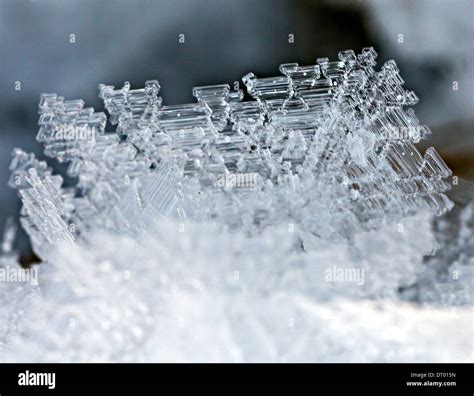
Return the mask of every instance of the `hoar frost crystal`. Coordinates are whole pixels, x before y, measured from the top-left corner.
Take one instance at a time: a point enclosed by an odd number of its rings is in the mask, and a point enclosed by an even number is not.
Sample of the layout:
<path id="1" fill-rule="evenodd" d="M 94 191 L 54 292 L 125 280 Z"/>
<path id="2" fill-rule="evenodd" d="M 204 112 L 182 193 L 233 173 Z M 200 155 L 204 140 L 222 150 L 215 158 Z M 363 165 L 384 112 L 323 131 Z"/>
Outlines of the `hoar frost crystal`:
<path id="1" fill-rule="evenodd" d="M 445 196 L 451 171 L 432 147 L 422 155 L 414 145 L 429 136 L 429 129 L 420 123 L 411 108 L 418 100 L 413 92 L 403 90 L 403 81 L 393 60 L 377 71 L 374 48 L 365 48 L 358 56 L 351 50 L 340 52 L 337 62 L 320 57 L 314 65 L 282 64 L 279 77 L 259 78 L 250 72 L 243 79 L 247 93 L 222 85 L 193 88 L 196 103 L 173 106 L 162 105 L 158 81 L 147 81 L 143 89 L 132 89 L 127 82 L 119 89 L 101 84 L 99 90 L 114 131 L 106 131 L 107 115 L 84 107 L 84 102 L 47 94 L 41 95 L 38 141 L 44 144 L 45 154 L 67 164 L 67 174 L 78 182 L 74 187 L 63 187 L 63 179 L 44 162 L 17 148 L 14 152 L 10 185 L 17 189 L 23 203 L 21 222 L 42 260 L 37 284 L 4 283 L 0 289 L 0 359 L 8 361 L 330 361 L 334 362 L 415 361 L 472 361 L 472 294 L 474 214 L 472 203 L 462 210 L 453 237 L 440 239 L 443 255 L 433 257 L 428 266 L 425 257 L 437 247 L 430 219 L 451 209 L 454 204 Z M 17 265 L 12 247 L 13 227 L 7 227 L 0 257 L 0 267 Z M 333 274 L 359 274 L 356 281 L 327 276 Z M 459 310 L 443 310 L 445 302 Z M 460 275 L 450 282 L 451 269 Z M 402 303 L 402 298 L 419 304 Z"/>
<path id="2" fill-rule="evenodd" d="M 46 154 L 68 164 L 68 175 L 78 180 L 75 188 L 62 188 L 62 177 L 53 174 L 47 164 L 18 149 L 13 153 L 11 186 L 17 188 L 23 202 L 21 221 L 38 253 L 43 255 L 53 241 L 86 238 L 88 229 L 102 227 L 132 235 L 139 231 L 153 231 L 164 216 L 192 222 L 214 221 L 231 230 L 240 228 L 252 235 L 270 225 L 289 224 L 302 234 L 324 239 L 349 239 L 358 231 L 369 230 L 424 210 L 440 215 L 453 206 L 445 194 L 449 187 L 445 180 L 452 173 L 435 150 L 430 147 L 422 156 L 414 144 L 430 135 L 429 128 L 421 124 L 410 107 L 419 101 L 414 93 L 403 89 L 404 82 L 394 61 L 387 61 L 378 72 L 375 68 L 377 55 L 373 48 L 364 48 L 358 56 L 351 50 L 340 52 L 337 62 L 320 57 L 312 66 L 300 66 L 296 63 L 281 64 L 279 77 L 259 78 L 250 72 L 242 79 L 252 100 L 245 100 L 242 90 L 231 91 L 228 84 L 193 88 L 197 103 L 163 107 L 158 80 L 147 81 L 143 89 L 132 89 L 127 81 L 121 89 L 100 85 L 100 95 L 116 129 L 112 132 L 105 131 L 107 115 L 85 107 L 83 100 L 67 100 L 54 94 L 43 94 L 39 105 L 40 119 L 37 140 L 44 144 Z"/>

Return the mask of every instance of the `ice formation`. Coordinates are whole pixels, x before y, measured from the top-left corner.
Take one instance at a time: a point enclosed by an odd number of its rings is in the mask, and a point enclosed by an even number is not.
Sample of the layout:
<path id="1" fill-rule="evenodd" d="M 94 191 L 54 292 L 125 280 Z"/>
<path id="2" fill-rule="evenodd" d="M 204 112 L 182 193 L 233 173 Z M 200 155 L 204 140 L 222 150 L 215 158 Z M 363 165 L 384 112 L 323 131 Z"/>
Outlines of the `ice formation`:
<path id="1" fill-rule="evenodd" d="M 21 222 L 41 259 L 39 284 L 7 285 L 1 291 L 7 308 L 0 317 L 0 359 L 19 361 L 415 361 L 470 360 L 472 356 L 472 259 L 473 211 L 470 205 L 459 214 L 459 231 L 455 239 L 463 253 L 452 264 L 463 273 L 454 281 L 444 267 L 444 286 L 432 287 L 433 274 L 424 257 L 437 247 L 430 220 L 454 207 L 446 195 L 450 170 L 432 147 L 422 155 L 414 145 L 429 135 L 429 129 L 420 123 L 411 108 L 418 100 L 413 92 L 403 90 L 403 81 L 393 60 L 375 70 L 376 51 L 366 47 L 358 56 L 352 50 L 340 52 L 337 62 L 320 57 L 313 66 L 280 65 L 280 77 L 260 78 L 250 73 L 242 78 L 248 93 L 222 85 L 193 88 L 197 103 L 173 106 L 162 105 L 157 80 L 147 81 L 143 90 L 102 85 L 98 87 L 114 131 L 106 131 L 107 115 L 84 107 L 84 102 L 47 94 L 41 96 L 38 140 L 45 145 L 45 154 L 68 164 L 67 175 L 78 180 L 75 187 L 63 187 L 63 177 L 54 174 L 48 164 L 17 148 L 14 152 L 10 185 L 17 189 L 23 203 Z M 12 231 L 7 231 L 2 266 L 14 260 L 11 248 Z M 462 339 L 440 355 L 445 337 Z M 441 307 L 445 304 L 464 306 L 454 313 Z M 399 305 L 401 297 L 422 305 Z M 401 320 L 409 323 L 401 330 L 398 326 Z M 49 328 L 39 332 L 37 325 Z M 422 308 L 425 303 L 437 308 Z"/>
<path id="2" fill-rule="evenodd" d="M 46 154 L 68 164 L 68 176 L 79 178 L 75 188 L 61 188 L 62 178 L 53 175 L 46 164 L 19 150 L 13 155 L 11 185 L 18 189 L 24 205 L 22 222 L 39 254 L 54 240 L 72 240 L 87 234 L 87 230 L 99 226 L 131 234 L 141 230 L 153 231 L 163 217 L 173 217 L 181 221 L 216 221 L 230 229 L 243 228 L 252 235 L 269 225 L 289 224 L 303 233 L 327 239 L 348 239 L 359 230 L 369 230 L 424 210 L 440 215 L 453 206 L 444 193 L 450 188 L 445 179 L 452 173 L 432 147 L 422 156 L 414 144 L 429 135 L 429 129 L 421 124 L 410 107 L 419 100 L 414 93 L 403 89 L 403 81 L 393 60 L 386 62 L 378 72 L 374 69 L 377 55 L 373 48 L 364 48 L 358 56 L 352 50 L 340 52 L 338 61 L 319 58 L 316 65 L 300 66 L 296 63 L 282 64 L 280 77 L 258 78 L 251 72 L 242 79 L 252 100 L 243 101 L 243 91 L 230 91 L 228 84 L 193 88 L 197 103 L 163 107 L 157 80 L 147 81 L 144 89 L 131 89 L 129 82 L 119 89 L 101 84 L 99 92 L 116 130 L 105 132 L 107 116 L 85 107 L 82 100 L 66 100 L 54 94 L 45 94 L 41 96 L 38 141 L 44 144 Z"/>
<path id="3" fill-rule="evenodd" d="M 160 361 L 293 362 L 304 361 L 421 362 L 472 361 L 473 342 L 472 331 L 472 305 L 455 309 L 441 305 L 428 307 L 399 302 L 398 287 L 411 285 L 424 268 L 423 255 L 432 249 L 433 237 L 427 215 L 418 215 L 404 221 L 404 232 L 399 232 L 395 226 L 384 226 L 381 230 L 358 234 L 355 242 L 362 252 L 360 257 L 353 257 L 350 245 L 326 241 L 307 254 L 294 249 L 295 234 L 289 234 L 286 227 L 274 229 L 270 227 L 251 239 L 240 230 L 223 234 L 216 225 L 186 224 L 184 233 L 172 222 L 163 222 L 159 236 L 145 235 L 139 238 L 101 232 L 92 234 L 89 242 L 62 243 L 50 254 L 48 262 L 40 265 L 39 289 L 32 284 L 16 289 L 9 283 L 4 301 L 7 308 L 0 330 L 0 358 L 4 361 Z M 364 269 L 364 282 L 326 282 L 326 273 L 335 265 L 339 268 Z M 454 297 L 456 289 L 467 290 L 473 278 L 461 276 L 458 281 L 445 282 Z"/>

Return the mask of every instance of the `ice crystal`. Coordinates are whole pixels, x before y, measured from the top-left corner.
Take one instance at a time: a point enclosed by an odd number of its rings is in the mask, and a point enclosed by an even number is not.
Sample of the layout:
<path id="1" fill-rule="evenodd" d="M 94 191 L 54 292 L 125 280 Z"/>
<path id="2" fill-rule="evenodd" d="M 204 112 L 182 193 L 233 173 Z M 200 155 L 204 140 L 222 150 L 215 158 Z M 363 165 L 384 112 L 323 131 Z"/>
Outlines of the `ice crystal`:
<path id="1" fill-rule="evenodd" d="M 84 107 L 84 102 L 47 94 L 41 95 L 38 140 L 45 145 L 45 154 L 67 164 L 67 176 L 78 181 L 74 187 L 63 187 L 63 177 L 54 174 L 48 164 L 17 148 L 14 152 L 10 185 L 17 189 L 23 203 L 20 221 L 44 262 L 39 267 L 39 284 L 5 284 L 0 293 L 5 308 L 0 313 L 0 359 L 10 361 L 451 361 L 470 361 L 472 352 L 472 204 L 459 211 L 454 236 L 445 241 L 431 225 L 432 215 L 442 215 L 454 205 L 445 195 L 451 171 L 432 147 L 422 155 L 414 145 L 429 135 L 429 128 L 419 122 L 411 108 L 418 100 L 413 92 L 403 90 L 403 81 L 393 60 L 375 70 L 376 51 L 367 47 L 358 56 L 352 51 L 340 51 L 338 61 L 318 58 L 315 65 L 282 64 L 279 77 L 261 78 L 250 73 L 243 77 L 247 93 L 222 85 L 193 88 L 197 103 L 163 106 L 157 80 L 147 81 L 142 89 L 101 85 L 98 89 L 114 131 L 106 131 L 107 115 Z M 13 225 L 6 228 L 0 264 L 19 267 L 12 247 Z M 435 236 L 446 249 L 427 260 L 436 248 Z M 444 304 L 458 305 L 457 310 L 444 311 Z M 420 304 L 401 304 L 400 297 Z M 450 278 L 452 270 L 461 274 Z"/>
<path id="2" fill-rule="evenodd" d="M 44 144 L 46 154 L 68 164 L 68 175 L 79 179 L 75 188 L 61 188 L 61 177 L 53 176 L 46 164 L 19 150 L 14 153 L 11 185 L 18 188 L 24 205 L 22 222 L 37 249 L 55 240 L 73 240 L 79 236 L 86 237 L 88 229 L 99 226 L 131 234 L 140 230 L 153 231 L 163 217 L 173 217 L 181 221 L 215 221 L 231 229 L 243 228 L 252 235 L 270 225 L 287 224 L 301 233 L 327 239 L 346 239 L 363 230 L 369 230 L 424 210 L 439 215 L 450 209 L 453 203 L 444 194 L 450 188 L 445 179 L 452 173 L 432 147 L 422 156 L 414 144 L 430 135 L 428 127 L 420 124 L 411 107 L 419 100 L 413 92 L 404 90 L 404 82 L 394 61 L 387 61 L 379 71 L 375 69 L 377 55 L 373 48 L 364 48 L 358 56 L 351 50 L 340 52 L 337 62 L 320 57 L 314 66 L 301 66 L 296 63 L 281 64 L 279 77 L 260 78 L 251 73 L 242 78 L 251 99 L 242 101 L 244 94 L 241 90 L 231 91 L 228 84 L 193 88 L 197 103 L 164 107 L 159 96 L 160 86 L 157 80 L 147 81 L 143 89 L 132 89 L 127 81 L 122 88 L 100 85 L 100 96 L 116 129 L 110 132 L 105 131 L 107 115 L 84 107 L 83 100 L 67 100 L 54 94 L 45 94 L 41 96 L 38 140 Z"/>

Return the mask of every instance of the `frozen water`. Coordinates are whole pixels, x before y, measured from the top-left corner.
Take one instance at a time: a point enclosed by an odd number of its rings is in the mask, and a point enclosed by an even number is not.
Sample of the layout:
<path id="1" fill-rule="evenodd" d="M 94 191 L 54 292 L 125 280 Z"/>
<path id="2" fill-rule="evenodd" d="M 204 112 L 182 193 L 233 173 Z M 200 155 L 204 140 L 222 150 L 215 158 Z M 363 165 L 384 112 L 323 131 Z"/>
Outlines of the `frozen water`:
<path id="1" fill-rule="evenodd" d="M 39 284 L 2 284 L 0 328 L 1 359 L 11 361 L 471 361 L 473 298 L 472 205 L 458 213 L 457 228 L 450 241 L 443 241 L 443 232 L 432 228 L 433 215 L 443 215 L 454 207 L 447 194 L 451 172 L 433 147 L 421 154 L 414 144 L 430 135 L 411 108 L 418 100 L 414 92 L 403 90 L 403 81 L 393 60 L 376 70 L 376 51 L 365 47 L 360 54 L 342 50 L 337 61 L 318 58 L 315 65 L 282 64 L 279 77 L 261 78 L 250 73 L 242 78 L 250 98 L 226 85 L 194 87 L 196 103 L 168 106 L 162 104 L 158 80 L 147 81 L 142 89 L 101 85 L 98 90 L 115 131 L 106 131 L 107 115 L 84 107 L 83 100 L 67 100 L 54 94 L 41 95 L 38 140 L 45 145 L 45 154 L 68 164 L 67 175 L 77 180 L 75 187 L 62 188 L 63 178 L 53 174 L 47 163 L 17 148 L 13 154 L 10 185 L 18 190 L 23 206 L 20 220 L 43 262 L 39 267 Z M 11 245 L 11 225 L 5 234 L 2 261 L 18 267 Z M 439 245 L 450 247 L 431 257 Z M 400 303 L 401 298 L 418 304 Z M 449 338 L 450 348 L 441 348 Z M 445 305 L 458 307 L 447 311 Z"/>
<path id="2" fill-rule="evenodd" d="M 300 66 L 296 63 L 280 65 L 280 77 L 260 78 L 250 73 L 242 78 L 253 101 L 243 101 L 243 91 L 231 91 L 228 85 L 197 87 L 192 91 L 198 103 L 169 106 L 163 106 L 159 96 L 160 86 L 157 80 L 147 81 L 143 89 L 132 89 L 127 81 L 121 89 L 100 84 L 99 94 L 116 128 L 114 132 L 105 132 L 106 114 L 84 107 L 83 100 L 67 100 L 54 94 L 45 94 L 41 96 L 38 140 L 44 144 L 46 154 L 68 164 L 68 175 L 78 178 L 77 187 L 62 190 L 59 178 L 52 176 L 46 165 L 19 150 L 14 154 L 12 187 L 18 188 L 24 204 L 23 220 L 38 253 L 54 240 L 85 237 L 89 230 L 99 226 L 125 233 L 144 230 L 157 220 L 157 213 L 183 220 L 202 221 L 211 220 L 231 229 L 243 228 L 252 235 L 271 225 L 291 224 L 300 231 L 326 239 L 350 239 L 357 231 L 373 229 L 425 210 L 440 215 L 453 207 L 445 193 L 451 186 L 445 181 L 452 173 L 432 147 L 422 156 L 413 143 L 429 136 L 429 129 L 421 124 L 410 107 L 419 100 L 414 93 L 403 89 L 403 81 L 394 61 L 387 61 L 379 71 L 375 70 L 377 55 L 373 48 L 364 48 L 359 56 L 350 50 L 340 52 L 338 61 L 319 58 L 316 65 Z M 37 177 L 26 176 L 29 169 L 37 167 Z"/>
<path id="3" fill-rule="evenodd" d="M 361 233 L 355 242 L 361 253 L 355 257 L 349 244 L 319 240 L 319 247 L 308 253 L 294 249 L 296 236 L 284 228 L 269 228 L 251 239 L 239 231 L 223 233 L 214 225 L 184 223 L 182 227 L 174 222 L 162 221 L 160 235 L 137 235 L 133 238 L 103 232 L 94 234 L 86 245 L 81 241 L 72 246 L 63 242 L 55 249 L 48 262 L 40 265 L 39 283 L 41 292 L 36 293 L 26 284 L 22 293 L 4 295 L 3 304 L 9 309 L 2 312 L 2 360 L 11 361 L 366 361 L 472 361 L 472 305 L 452 309 L 418 306 L 398 301 L 398 289 L 413 283 L 425 267 L 423 256 L 433 248 L 434 238 L 426 214 L 405 220 L 405 231 L 401 234 L 395 226 L 386 226 L 377 232 Z M 362 276 L 338 281 L 335 266 L 339 272 L 358 270 Z"/>

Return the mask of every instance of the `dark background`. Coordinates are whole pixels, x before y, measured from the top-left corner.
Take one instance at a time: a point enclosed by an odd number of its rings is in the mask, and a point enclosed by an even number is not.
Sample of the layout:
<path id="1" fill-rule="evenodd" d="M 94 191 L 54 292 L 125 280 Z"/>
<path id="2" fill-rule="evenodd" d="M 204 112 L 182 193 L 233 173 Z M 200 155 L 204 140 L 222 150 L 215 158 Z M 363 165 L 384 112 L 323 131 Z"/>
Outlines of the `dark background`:
<path id="1" fill-rule="evenodd" d="M 458 176 L 474 181 L 474 163 L 473 104 L 474 2 L 464 0 L 356 1 L 278 0 L 105 0 L 85 1 L 47 0 L 0 0 L 0 227 L 9 215 L 17 217 L 20 204 L 15 192 L 6 186 L 12 148 L 19 147 L 33 151 L 41 157 L 41 146 L 34 141 L 37 131 L 37 105 L 41 92 L 55 92 L 68 99 L 84 98 L 86 105 L 102 110 L 102 105 L 97 96 L 99 82 L 119 86 L 129 80 L 134 88 L 142 87 L 146 79 L 158 79 L 162 85 L 161 95 L 166 105 L 195 101 L 190 92 L 193 86 L 235 82 L 251 70 L 259 76 L 277 76 L 279 63 L 292 62 L 313 65 L 317 56 L 335 58 L 339 50 L 352 48 L 358 53 L 363 46 L 375 46 L 381 62 L 394 57 L 408 86 L 418 94 L 420 102 L 415 109 L 418 117 L 432 129 L 433 135 L 428 144 L 436 147 Z M 23 236 L 18 243 L 22 251 L 28 248 Z M 178 40 L 180 34 L 184 34 L 185 42 L 181 44 Z M 289 34 L 294 34 L 294 44 L 288 41 Z M 15 90 L 16 81 L 21 82 L 21 90 Z M 70 33 L 75 35 L 75 43 L 70 43 Z M 453 90 L 453 81 L 458 83 L 458 90 Z"/>

